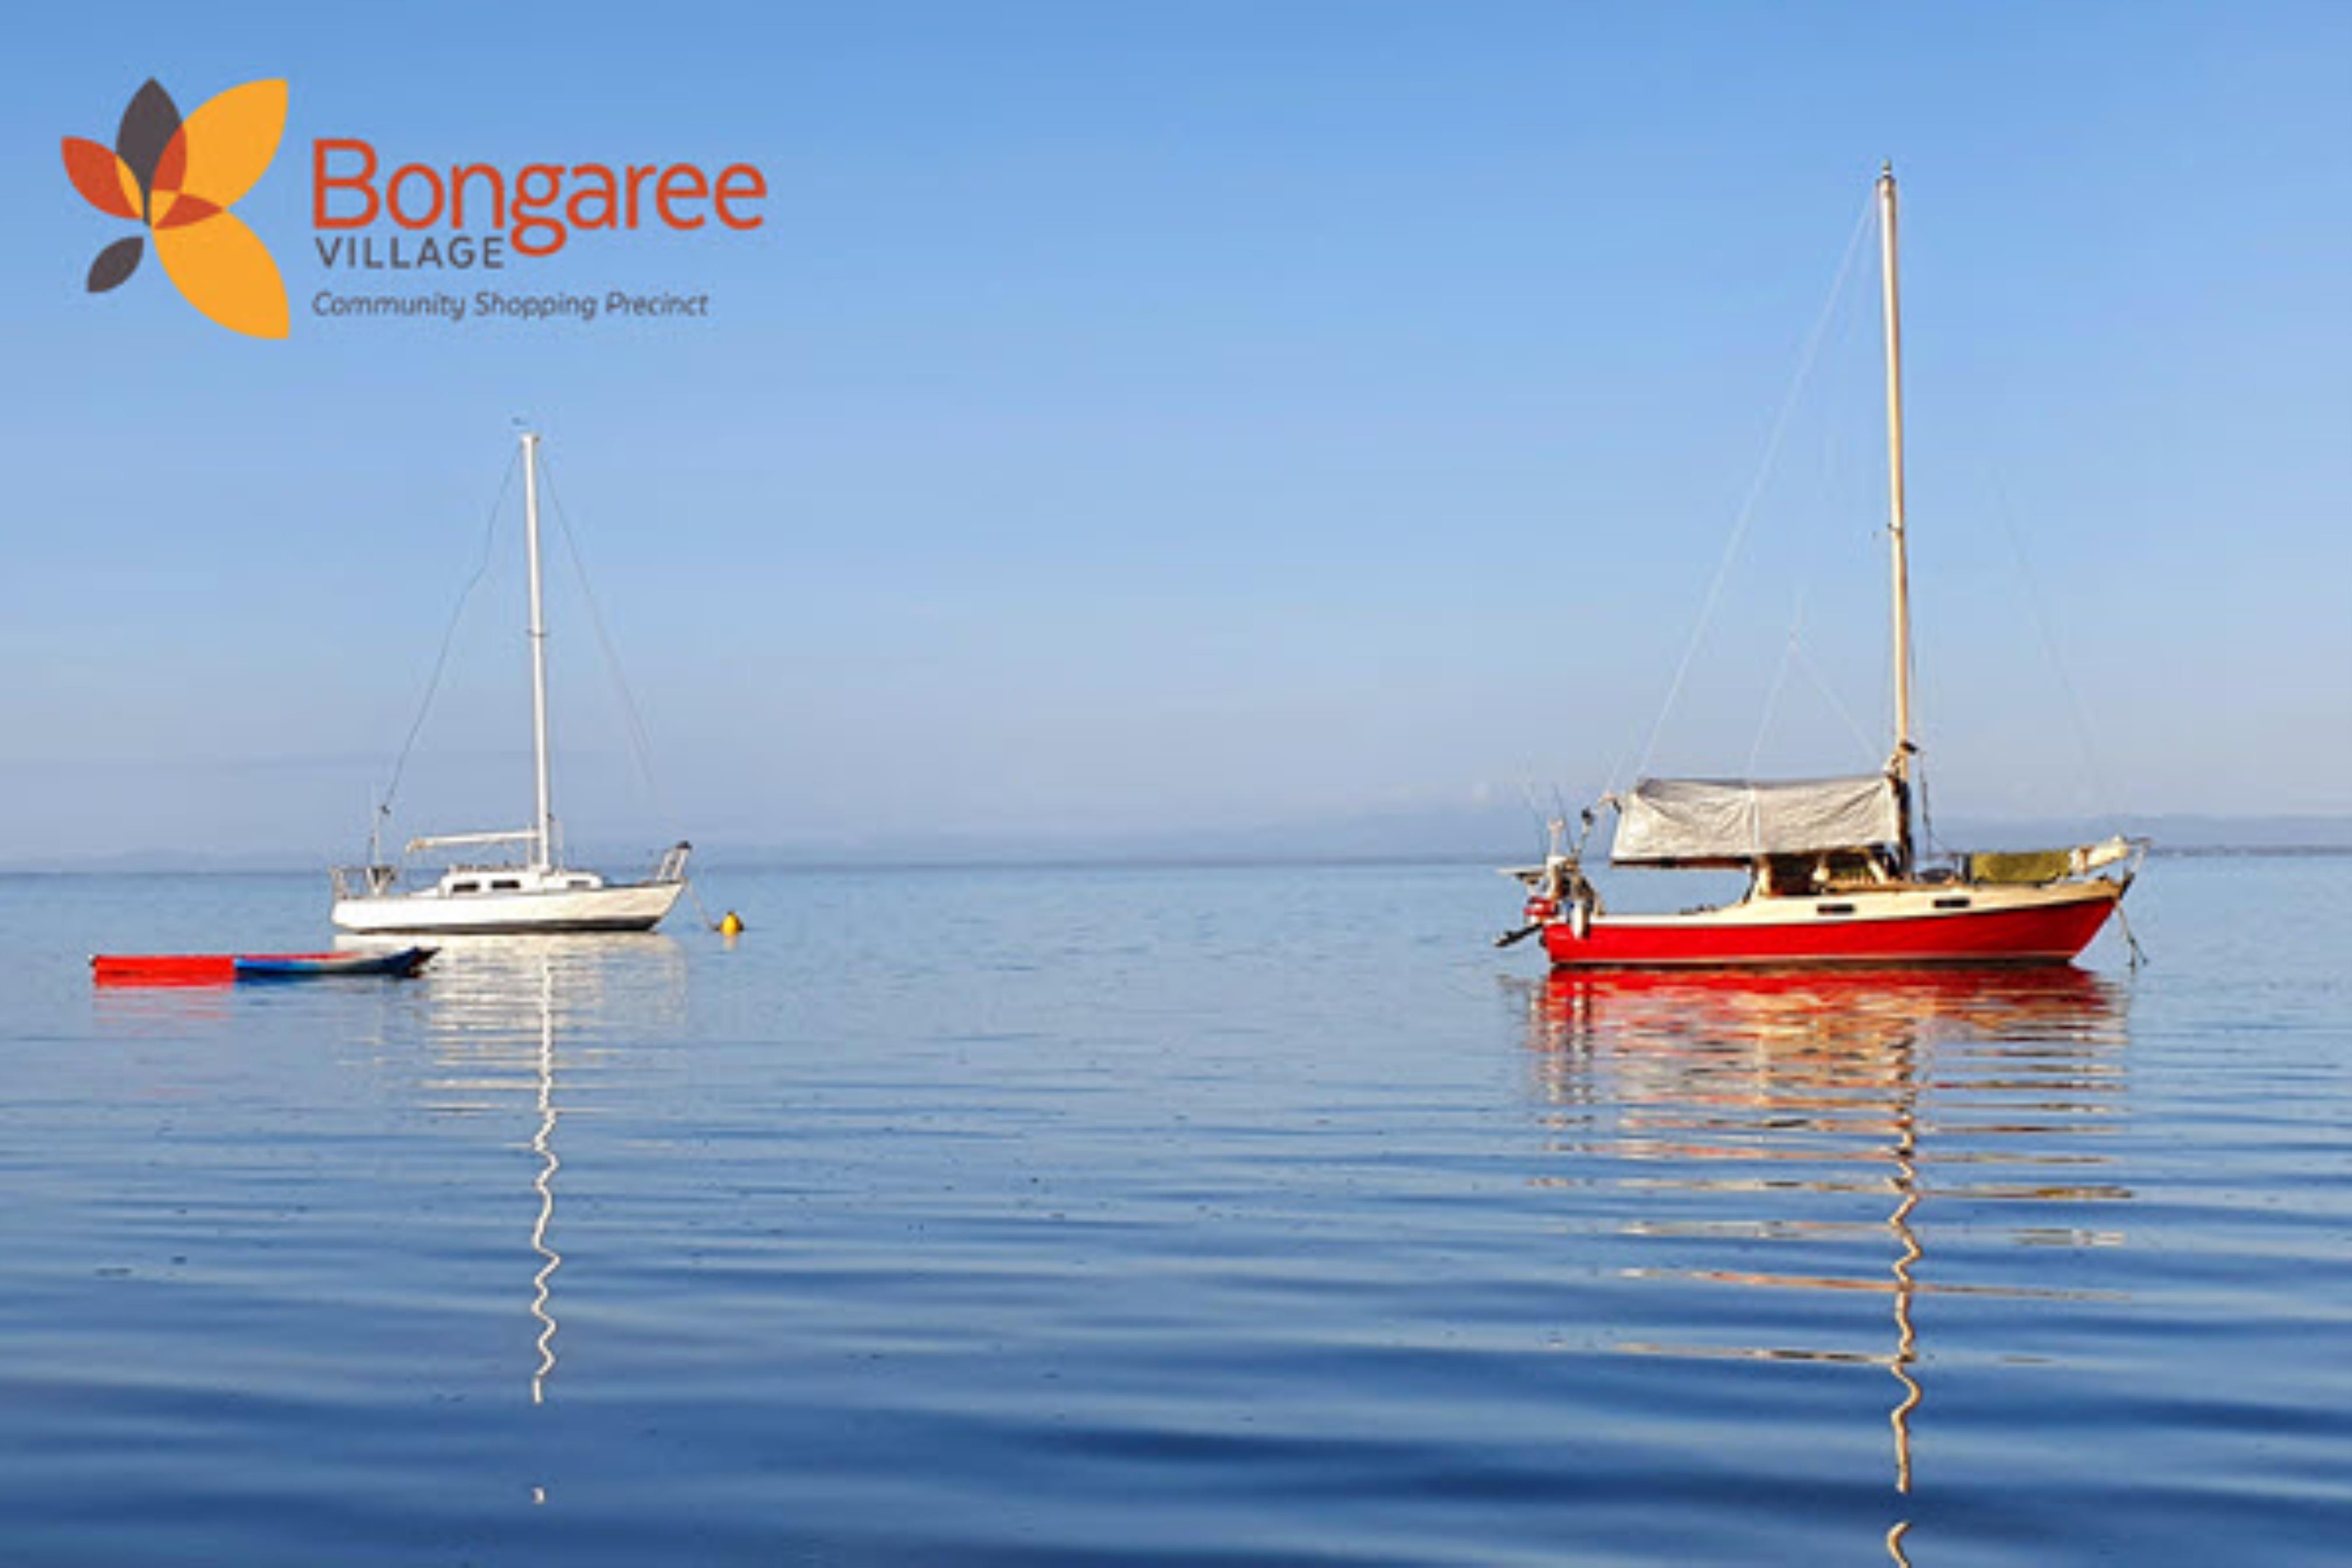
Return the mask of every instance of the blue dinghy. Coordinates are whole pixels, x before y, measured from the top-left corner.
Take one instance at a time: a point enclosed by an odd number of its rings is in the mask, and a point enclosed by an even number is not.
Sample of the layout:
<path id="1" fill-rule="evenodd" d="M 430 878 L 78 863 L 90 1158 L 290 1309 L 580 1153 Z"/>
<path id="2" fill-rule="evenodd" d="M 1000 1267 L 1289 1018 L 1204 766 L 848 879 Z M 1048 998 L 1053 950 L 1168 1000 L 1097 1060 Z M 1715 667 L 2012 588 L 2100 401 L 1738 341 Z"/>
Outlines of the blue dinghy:
<path id="1" fill-rule="evenodd" d="M 287 980 L 351 975 L 411 976 L 421 971 L 436 951 L 431 947 L 413 946 L 389 951 L 351 951 L 313 953 L 236 955 L 234 960 L 235 977 L 239 980 Z"/>

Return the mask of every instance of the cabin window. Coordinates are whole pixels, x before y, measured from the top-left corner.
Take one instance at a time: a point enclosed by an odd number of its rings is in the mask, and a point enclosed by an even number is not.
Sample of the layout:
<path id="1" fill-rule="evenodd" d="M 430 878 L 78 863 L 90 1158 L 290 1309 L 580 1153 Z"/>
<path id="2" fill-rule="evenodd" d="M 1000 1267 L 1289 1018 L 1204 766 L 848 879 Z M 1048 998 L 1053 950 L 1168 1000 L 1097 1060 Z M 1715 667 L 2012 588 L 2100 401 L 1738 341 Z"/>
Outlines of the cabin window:
<path id="1" fill-rule="evenodd" d="M 520 891 L 521 884 L 518 879 L 495 879 L 489 884 L 493 891 Z"/>
<path id="2" fill-rule="evenodd" d="M 478 883 L 474 881 L 462 881 L 452 883 L 450 891 L 454 894 L 467 894 L 475 893 L 480 890 Z"/>
<path id="3" fill-rule="evenodd" d="M 1969 908 L 1971 904 L 1970 899 L 1964 896 L 1937 898 L 1932 907 L 1941 910 L 1954 910 Z"/>
<path id="4" fill-rule="evenodd" d="M 1822 916 L 1849 915 L 1855 912 L 1856 906 L 1849 902 L 1828 902 L 1816 905 L 1817 914 Z"/>

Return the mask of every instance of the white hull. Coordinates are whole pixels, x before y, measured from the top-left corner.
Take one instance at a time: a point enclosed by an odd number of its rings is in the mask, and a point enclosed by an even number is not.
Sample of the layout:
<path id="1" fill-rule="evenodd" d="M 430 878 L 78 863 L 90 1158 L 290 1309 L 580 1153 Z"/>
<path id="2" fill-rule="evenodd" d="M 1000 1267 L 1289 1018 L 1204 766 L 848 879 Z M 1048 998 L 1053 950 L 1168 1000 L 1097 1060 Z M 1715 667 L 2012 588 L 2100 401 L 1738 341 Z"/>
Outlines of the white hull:
<path id="1" fill-rule="evenodd" d="M 362 933 L 489 933 L 644 931 L 653 928 L 669 912 L 686 888 L 683 880 L 602 887 L 452 895 L 437 888 L 413 893 L 338 898 L 331 914 L 337 929 Z"/>

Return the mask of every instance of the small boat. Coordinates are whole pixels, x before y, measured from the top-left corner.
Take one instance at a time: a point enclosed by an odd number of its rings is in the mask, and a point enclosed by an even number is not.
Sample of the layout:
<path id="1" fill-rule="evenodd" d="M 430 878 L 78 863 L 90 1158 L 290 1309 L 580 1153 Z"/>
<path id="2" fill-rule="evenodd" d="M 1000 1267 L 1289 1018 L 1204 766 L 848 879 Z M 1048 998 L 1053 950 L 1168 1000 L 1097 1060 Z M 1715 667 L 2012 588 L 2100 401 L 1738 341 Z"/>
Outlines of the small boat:
<path id="1" fill-rule="evenodd" d="M 89 959 L 94 982 L 100 984 L 164 986 L 228 984 L 242 981 L 276 981 L 341 976 L 413 976 L 421 972 L 436 952 L 431 947 L 412 946 L 392 950 L 256 954 L 99 954 Z"/>
<path id="2" fill-rule="evenodd" d="M 526 431 L 520 437 L 526 500 L 526 536 L 536 793 L 532 826 L 520 829 L 432 836 L 410 840 L 406 853 L 508 844 L 521 847 L 520 859 L 452 865 L 429 887 L 404 889 L 401 869 L 372 853 L 367 866 L 332 869 L 331 921 L 340 930 L 362 933 L 504 933 L 648 931 L 668 914 L 686 887 L 687 842 L 674 845 L 643 880 L 613 882 L 595 872 L 562 865 L 551 797 L 536 433 Z"/>
<path id="3" fill-rule="evenodd" d="M 1538 933 L 1554 965 L 1563 969 L 2069 963 L 2120 906 L 2147 849 L 2147 840 L 2119 837 L 2061 849 L 1961 856 L 1935 866 L 1919 854 L 1911 820 L 1917 746 L 1911 725 L 1911 639 L 1905 518 L 1895 178 L 1887 167 L 1878 179 L 1889 456 L 1895 730 L 1890 759 L 1877 774 L 1784 781 L 1645 778 L 1580 813 L 1586 835 L 1603 808 L 1617 813 L 1611 862 L 1621 867 L 1745 870 L 1749 885 L 1736 902 L 1666 914 L 1610 914 L 1582 868 L 1583 837 L 1569 844 L 1565 821 L 1555 822 L 1544 863 L 1507 871 L 1528 887 L 1522 926 L 1496 939 L 1503 947 Z"/>
<path id="4" fill-rule="evenodd" d="M 236 979 L 249 981 L 284 980 L 347 975 L 389 975 L 406 978 L 421 972 L 436 952 L 431 947 L 412 946 L 386 951 L 356 950 L 296 954 L 239 955 L 234 959 Z"/>

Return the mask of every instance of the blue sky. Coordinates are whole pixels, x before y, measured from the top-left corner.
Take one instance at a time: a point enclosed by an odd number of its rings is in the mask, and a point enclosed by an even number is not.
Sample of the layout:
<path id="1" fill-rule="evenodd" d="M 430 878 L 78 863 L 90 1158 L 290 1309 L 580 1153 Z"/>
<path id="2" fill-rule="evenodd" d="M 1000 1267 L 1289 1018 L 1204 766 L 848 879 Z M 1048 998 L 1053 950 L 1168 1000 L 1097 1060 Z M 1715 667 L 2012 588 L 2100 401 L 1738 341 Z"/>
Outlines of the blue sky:
<path id="1" fill-rule="evenodd" d="M 919 835 L 1156 834 L 1595 790 L 1632 770 L 1834 772 L 1877 763 L 1888 711 L 1874 265 L 1822 312 L 1881 158 L 1900 175 L 1921 718 L 1938 809 L 1975 816 L 2352 809 L 2352 19 L 2344 6 L 1056 5 L 564 9 L 160 7 L 18 22 L 0 161 L 12 224 L 0 281 L 9 390 L 0 658 L 0 860 L 167 847 L 323 856 L 356 842 L 477 553 L 518 415 L 535 420 L 656 751 L 656 794 L 636 777 L 593 632 L 570 584 L 555 587 L 560 807 L 583 838 L 858 845 Z M 600 237 L 498 285 L 707 289 L 709 321 L 507 326 L 318 321 L 306 204 L 312 138 L 370 136 L 390 159 L 756 162 L 772 192 L 757 235 Z M 59 167 L 60 135 L 101 139 L 148 74 L 193 103 L 257 76 L 291 82 L 287 145 L 240 211 L 276 251 L 297 315 L 287 342 L 242 341 L 195 316 L 152 264 L 115 294 L 84 295 L 82 270 L 119 227 L 79 204 Z M 467 615 L 402 799 L 403 826 L 501 826 L 528 813 L 517 533 Z M 1659 710 L 1816 319 L 1822 340 L 1679 700 Z"/>

